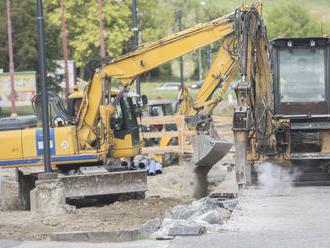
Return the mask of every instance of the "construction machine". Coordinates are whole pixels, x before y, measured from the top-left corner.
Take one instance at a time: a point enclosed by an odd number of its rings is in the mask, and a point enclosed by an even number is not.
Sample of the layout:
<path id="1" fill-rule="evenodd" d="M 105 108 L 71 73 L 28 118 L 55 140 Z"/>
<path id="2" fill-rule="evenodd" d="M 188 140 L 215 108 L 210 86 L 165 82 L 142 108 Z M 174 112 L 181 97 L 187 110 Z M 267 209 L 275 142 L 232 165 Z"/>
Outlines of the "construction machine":
<path id="1" fill-rule="evenodd" d="M 262 4 L 250 7 L 241 6 L 232 16 L 233 24 L 233 32 L 223 39 L 222 45 L 200 90 L 196 99 L 192 101 L 183 94 L 181 113 L 187 115 L 194 114 L 192 122 L 199 126 L 198 130 L 203 130 L 207 125 L 210 112 L 217 103 L 228 86 L 236 76 L 236 72 L 240 71 L 240 79 L 234 88 L 237 96 L 237 105 L 234 110 L 233 119 L 233 129 L 235 145 L 235 160 L 238 184 L 242 186 L 251 183 L 251 166 L 264 161 L 274 162 L 276 165 L 299 168 L 298 182 L 309 183 L 315 180 L 329 183 L 330 154 L 329 141 L 329 109 L 330 103 L 328 91 L 329 85 L 329 73 L 330 39 L 325 37 L 291 38 L 274 39 L 271 43 L 268 39 L 262 19 Z M 220 94 L 214 94 L 214 89 L 221 87 Z"/>
<path id="2" fill-rule="evenodd" d="M 147 188 L 145 171 L 130 171 L 128 166 L 124 166 L 120 159 L 124 157 L 133 158 L 140 150 L 139 130 L 131 97 L 127 96 L 127 92 L 121 92 L 119 98 L 119 92 L 110 92 L 109 99 L 113 102 L 117 100 L 113 105 L 114 116 L 110 117 L 109 113 L 98 113 L 99 117 L 90 128 L 92 133 L 86 138 L 81 137 L 81 131 L 87 121 L 81 112 L 78 118 L 68 113 L 60 97 L 53 92 L 49 92 L 49 108 L 51 124 L 50 133 L 50 146 L 53 175 L 57 174 L 56 179 L 69 181 L 66 185 L 67 198 L 82 197 L 139 192 L 144 193 Z M 30 209 L 30 192 L 34 187 L 39 174 L 43 172 L 43 135 L 40 127 L 41 117 L 41 95 L 36 95 L 31 102 L 36 116 L 9 118 L 0 119 L 1 158 L 0 162 L 1 168 L 18 168 L 18 179 L 21 202 L 24 209 Z M 86 105 L 88 100 L 94 101 L 88 89 L 82 103 L 82 107 Z M 100 111 L 104 111 L 102 106 L 99 102 Z"/>
<path id="3" fill-rule="evenodd" d="M 230 23 L 228 34 L 218 37 L 221 42 L 220 48 L 204 81 L 195 99 L 190 98 L 186 88 L 181 89 L 180 104 L 177 113 L 187 116 L 186 121 L 194 125 L 198 134 L 197 145 L 201 148 L 209 147 L 207 153 L 201 149 L 196 152 L 198 156 L 196 164 L 209 167 L 213 164 L 227 151 L 224 145 L 210 147 L 206 144 L 215 144 L 217 138 L 213 131 L 211 114 L 214 107 L 221 101 L 226 90 L 233 80 L 239 76 L 238 82 L 234 87 L 237 98 L 237 105 L 234 110 L 233 119 L 233 128 L 235 147 L 235 162 L 237 170 L 237 182 L 241 186 L 251 183 L 251 166 L 263 161 L 270 161 L 283 166 L 298 166 L 303 172 L 311 170 L 313 177 L 317 177 L 315 171 L 321 171 L 321 179 L 329 182 L 329 162 L 330 156 L 329 145 L 329 109 L 330 103 L 328 91 L 329 83 L 329 70 L 330 39 L 322 37 L 274 39 L 271 43 L 267 37 L 266 30 L 262 17 L 262 3 L 250 6 L 242 6 L 233 13 L 223 17 L 223 27 Z M 307 174 L 298 179 L 308 181 L 313 179 Z M 216 139 L 210 139 L 211 135 Z"/>
<path id="4" fill-rule="evenodd" d="M 69 114 L 64 107 L 61 99 L 55 94 L 49 92 L 50 130 L 50 144 L 52 168 L 56 172 L 56 180 L 61 180 L 66 185 L 65 192 L 68 198 L 136 192 L 144 192 L 146 188 L 146 175 L 144 171 L 113 171 L 114 160 L 122 158 L 131 158 L 140 152 L 139 129 L 137 123 L 132 99 L 126 95 L 127 88 L 131 85 L 137 76 L 169 61 L 228 36 L 233 33 L 233 22 L 232 17 L 228 16 L 203 24 L 198 25 L 155 42 L 146 43 L 138 47 L 135 51 L 113 59 L 103 59 L 99 65 L 91 68 L 88 86 L 83 93 L 83 97 L 80 101 L 79 111 L 77 116 Z M 0 120 L 0 164 L 1 168 L 13 167 L 18 169 L 20 191 L 24 209 L 29 207 L 29 194 L 39 176 L 42 171 L 44 146 L 40 122 L 41 111 L 39 94 L 34 99 L 32 104 L 37 117 L 10 118 Z M 112 85 L 114 79 L 118 81 L 122 87 L 118 92 L 114 92 Z M 38 171 L 23 169 L 28 167 L 34 167 Z"/>

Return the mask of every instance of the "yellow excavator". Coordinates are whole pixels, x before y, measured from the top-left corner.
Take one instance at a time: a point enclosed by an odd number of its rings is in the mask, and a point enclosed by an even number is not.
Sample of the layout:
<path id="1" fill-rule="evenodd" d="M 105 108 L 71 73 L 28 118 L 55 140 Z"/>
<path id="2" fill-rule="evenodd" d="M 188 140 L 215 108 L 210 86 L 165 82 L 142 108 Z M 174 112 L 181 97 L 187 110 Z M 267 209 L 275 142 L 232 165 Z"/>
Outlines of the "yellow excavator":
<path id="1" fill-rule="evenodd" d="M 228 36 L 233 33 L 233 16 L 227 16 L 207 23 L 198 25 L 155 42 L 146 43 L 140 46 L 134 51 L 111 60 L 103 60 L 100 64 L 92 69 L 88 86 L 84 92 L 77 116 L 70 115 L 64 106 L 61 99 L 55 93 L 49 93 L 50 129 L 50 144 L 52 168 L 66 184 L 67 198 L 135 192 L 144 192 L 146 188 L 146 175 L 144 171 L 117 171 L 116 160 L 123 158 L 131 158 L 140 153 L 139 128 L 136 121 L 135 110 L 131 99 L 127 94 L 127 87 L 131 85 L 137 76 L 169 61 Z M 29 207 L 29 194 L 42 170 L 43 156 L 42 132 L 40 127 L 41 107 L 40 95 L 36 95 L 32 102 L 36 117 L 5 118 L 0 120 L 0 164 L 1 168 L 13 167 L 18 169 L 20 191 L 24 209 Z M 121 86 L 121 90 L 114 92 L 112 85 L 113 79 L 119 81 Z M 107 171 L 102 171 L 92 169 L 103 167 Z M 34 167 L 33 170 L 23 169 L 28 167 Z"/>

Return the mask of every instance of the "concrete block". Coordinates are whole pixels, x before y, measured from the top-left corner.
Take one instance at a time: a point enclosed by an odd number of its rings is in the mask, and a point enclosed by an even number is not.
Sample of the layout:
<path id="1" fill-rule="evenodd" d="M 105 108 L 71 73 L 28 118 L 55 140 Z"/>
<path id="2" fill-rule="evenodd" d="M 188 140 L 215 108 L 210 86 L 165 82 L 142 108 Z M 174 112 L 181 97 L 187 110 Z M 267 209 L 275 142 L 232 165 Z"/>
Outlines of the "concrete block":
<path id="1" fill-rule="evenodd" d="M 52 173 L 42 173 L 38 174 L 38 180 L 48 180 L 57 179 L 58 177 L 58 173 L 54 173 L 56 172 Z"/>
<path id="2" fill-rule="evenodd" d="M 90 231 L 92 232 L 87 231 L 65 232 L 60 232 L 52 233 L 48 235 L 48 240 L 53 241 L 79 242 L 83 241 L 86 242 L 115 242 L 132 241 L 141 239 L 141 237 L 138 231 L 139 230 L 126 230 L 122 231 L 108 231 L 110 232 L 104 231 Z"/>
<path id="3" fill-rule="evenodd" d="M 75 208 L 66 204 L 65 197 L 65 192 L 63 183 L 58 179 L 53 180 L 40 180 L 36 181 L 36 187 L 30 192 L 30 196 L 31 212 L 40 214 L 53 215 L 60 215 L 71 211 Z"/>
<path id="4" fill-rule="evenodd" d="M 205 233 L 206 233 L 206 227 L 202 226 L 191 226 L 179 225 L 169 229 L 168 235 L 171 236 L 199 236 Z"/>

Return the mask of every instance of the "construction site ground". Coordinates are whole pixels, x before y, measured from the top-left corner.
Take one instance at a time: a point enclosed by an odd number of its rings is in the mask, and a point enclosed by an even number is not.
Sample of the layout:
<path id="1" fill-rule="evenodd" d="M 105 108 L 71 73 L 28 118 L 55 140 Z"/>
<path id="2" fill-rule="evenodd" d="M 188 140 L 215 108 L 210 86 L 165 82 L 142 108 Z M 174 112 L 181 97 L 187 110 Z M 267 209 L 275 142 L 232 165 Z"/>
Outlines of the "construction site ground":
<path id="1" fill-rule="evenodd" d="M 191 194 L 193 179 L 193 174 L 188 160 L 179 165 L 165 168 L 162 175 L 148 178 L 149 191 L 145 200 L 132 200 L 125 202 L 117 202 L 108 206 L 81 208 L 62 216 L 55 216 L 51 217 L 34 215 L 27 211 L 9 210 L 10 206 L 15 208 L 15 200 L 10 200 L 7 205 L 2 201 L 16 198 L 14 197 L 1 197 L 2 207 L 7 207 L 7 211 L 0 211 L 0 247 L 36 248 L 41 247 L 57 248 L 61 247 L 76 248 L 102 247 L 123 248 L 164 248 L 235 247 L 239 248 L 290 247 L 330 247 L 329 230 L 329 211 L 330 187 L 293 187 L 289 179 L 286 183 L 277 181 L 278 175 L 271 177 L 274 173 L 274 168 L 271 164 L 264 166 L 265 170 L 259 174 L 262 185 L 245 189 L 240 192 L 239 203 L 229 221 L 225 222 L 220 232 L 210 233 L 196 237 L 177 237 L 172 240 L 146 240 L 117 243 L 62 242 L 40 241 L 42 234 L 48 232 L 72 230 L 118 230 L 134 228 L 152 218 L 164 215 L 168 209 L 180 203 L 192 201 Z M 219 164 L 209 173 L 210 190 L 233 189 L 233 178 L 225 170 L 223 165 Z M 233 159 L 233 153 L 230 153 L 221 163 L 230 163 Z M 7 181 L 10 177 L 10 172 L 2 170 L 2 179 Z M 219 127 L 220 131 L 228 130 L 228 126 L 224 125 Z M 15 185 L 11 184 L 11 193 L 15 192 Z M 283 172 L 275 170 L 275 174 Z M 1 185 L 5 185 L 4 180 Z"/>
<path id="2" fill-rule="evenodd" d="M 120 202 L 116 202 L 108 205 L 93 207 L 87 207 L 76 209 L 64 215 L 49 216 L 34 214 L 29 211 L 23 211 L 17 210 L 18 203 L 17 196 L 17 187 L 13 186 L 14 176 L 14 171 L 10 170 L 6 170 L 7 177 L 3 177 L 3 184 L 8 187 L 3 189 L 3 194 L 1 200 L 3 209 L 0 213 L 0 239 L 42 239 L 44 233 L 66 231 L 91 231 L 95 230 L 102 231 L 113 231 L 131 229 L 135 228 L 139 225 L 153 218 L 162 216 L 170 208 L 178 204 L 191 201 L 191 195 L 193 175 L 188 163 L 184 165 L 177 165 L 165 168 L 163 174 L 152 177 L 148 177 L 148 191 L 145 200 L 132 200 Z"/>
<path id="3" fill-rule="evenodd" d="M 79 208 L 62 215 L 51 216 L 44 215 L 18 210 L 18 192 L 14 169 L 6 169 L 0 170 L 1 175 L 0 222 L 0 240 L 8 239 L 15 240 L 40 240 L 44 238 L 44 234 L 55 232 L 74 231 L 114 231 L 134 229 L 151 219 L 165 215 L 168 210 L 174 206 L 192 201 L 193 182 L 194 178 L 193 170 L 193 166 L 189 160 L 181 160 L 180 164 L 166 167 L 161 175 L 153 176 L 148 177 L 148 191 L 144 200 L 132 200 L 112 203 L 107 205 L 90 207 Z M 213 190 L 221 184 L 227 173 L 224 164 L 232 162 L 233 153 L 230 153 L 227 157 L 211 170 L 209 174 L 210 190 Z M 221 125 L 218 127 L 220 132 L 229 139 L 231 139 L 230 126 L 231 118 L 224 117 Z"/>
<path id="4" fill-rule="evenodd" d="M 316 187 L 280 187 L 279 189 L 264 187 L 245 189 L 240 198 L 239 206 L 235 211 L 231 219 L 223 227 L 222 232 L 208 234 L 196 237 L 178 237 L 173 240 L 161 241 L 151 240 L 117 243 L 84 243 L 80 242 L 74 243 L 63 242 L 35 241 L 0 241 L 0 247 L 37 248 L 58 248 L 62 247 L 73 248 L 104 248 L 108 247 L 115 248 L 179 248 L 183 247 L 188 248 L 205 248 L 224 247 L 247 248 L 287 248 L 308 248 L 312 247 L 319 248 L 325 248 L 330 246 L 329 226 L 330 218 L 330 188 L 322 186 Z"/>

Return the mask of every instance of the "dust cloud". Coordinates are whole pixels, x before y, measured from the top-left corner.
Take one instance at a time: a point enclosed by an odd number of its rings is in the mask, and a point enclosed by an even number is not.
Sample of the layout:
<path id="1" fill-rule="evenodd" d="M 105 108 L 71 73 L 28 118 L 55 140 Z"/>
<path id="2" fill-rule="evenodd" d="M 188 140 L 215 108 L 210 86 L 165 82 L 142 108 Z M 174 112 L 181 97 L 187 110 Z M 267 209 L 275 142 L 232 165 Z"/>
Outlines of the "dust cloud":
<path id="1" fill-rule="evenodd" d="M 258 186 L 262 189 L 268 192 L 277 192 L 285 190 L 290 190 L 294 186 L 294 182 L 296 178 L 300 175 L 300 173 L 297 168 L 287 167 L 281 166 L 274 163 L 265 162 L 258 165 L 256 170 L 258 175 Z"/>

